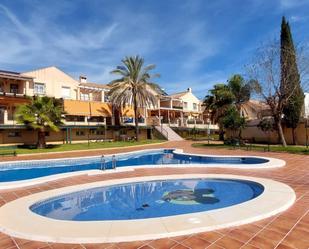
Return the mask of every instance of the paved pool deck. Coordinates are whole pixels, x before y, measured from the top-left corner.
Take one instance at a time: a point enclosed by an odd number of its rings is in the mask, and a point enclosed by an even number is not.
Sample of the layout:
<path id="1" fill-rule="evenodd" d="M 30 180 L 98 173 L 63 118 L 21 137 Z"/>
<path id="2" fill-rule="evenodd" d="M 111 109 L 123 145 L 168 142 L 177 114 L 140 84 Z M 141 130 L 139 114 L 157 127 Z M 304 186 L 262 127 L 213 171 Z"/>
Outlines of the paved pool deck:
<path id="1" fill-rule="evenodd" d="M 47 243 L 14 238 L 0 233 L 0 249 L 46 249 L 50 248 L 69 249 L 92 249 L 96 248 L 100 249 L 107 248 L 126 249 L 130 248 L 153 249 L 166 249 L 171 248 L 175 249 L 202 248 L 224 248 L 231 249 L 235 248 L 252 249 L 262 248 L 295 249 L 309 249 L 309 156 L 283 153 L 261 152 L 237 150 L 198 148 L 191 147 L 191 142 L 187 141 L 181 142 L 170 142 L 158 145 L 148 145 L 147 148 L 181 148 L 186 152 L 217 155 L 248 155 L 273 157 L 285 160 L 287 164 L 284 168 L 264 169 L 251 169 L 205 168 L 182 168 L 138 169 L 134 171 L 89 176 L 87 175 L 81 175 L 25 188 L 9 190 L 0 192 L 0 206 L 6 203 L 21 197 L 35 193 L 67 186 L 106 180 L 133 177 L 157 175 L 210 173 L 213 174 L 230 174 L 268 178 L 286 183 L 293 188 L 297 195 L 297 199 L 294 205 L 286 211 L 269 218 L 251 224 L 228 228 L 215 231 L 148 241 L 139 241 L 123 243 L 101 244 L 67 244 Z M 71 152 L 43 155 L 33 155 L 9 158 L 2 158 L 5 160 L 20 160 L 43 159 L 66 157 L 74 157 L 107 154 L 145 149 L 145 146 L 130 148 L 121 148 L 104 150 Z"/>

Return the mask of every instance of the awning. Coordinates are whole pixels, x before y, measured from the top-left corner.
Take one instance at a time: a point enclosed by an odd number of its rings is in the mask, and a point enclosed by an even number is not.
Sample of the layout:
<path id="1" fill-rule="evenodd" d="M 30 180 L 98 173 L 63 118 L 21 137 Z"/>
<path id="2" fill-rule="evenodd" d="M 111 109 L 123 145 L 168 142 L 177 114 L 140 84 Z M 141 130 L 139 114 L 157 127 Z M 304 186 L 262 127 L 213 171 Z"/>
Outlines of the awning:
<path id="1" fill-rule="evenodd" d="M 69 100 L 64 100 L 64 111 L 68 114 L 66 115 L 81 116 L 85 116 L 89 117 L 96 116 L 110 117 L 112 115 L 111 106 L 110 104 L 106 103 L 90 101 Z"/>
<path id="2" fill-rule="evenodd" d="M 134 117 L 134 111 L 133 107 L 129 106 L 128 106 L 124 108 L 122 108 L 121 114 L 122 112 L 122 116 L 129 117 Z M 144 116 L 144 108 L 140 108 L 140 106 L 137 111 L 138 111 L 138 114 Z"/>
<path id="3" fill-rule="evenodd" d="M 68 100 L 64 100 L 64 111 L 65 111 L 67 115 L 80 116 L 90 116 L 90 102 L 88 101 L 69 100 Z"/>
<path id="4" fill-rule="evenodd" d="M 90 109 L 91 115 L 92 116 L 101 116 L 108 117 L 112 116 L 112 109 L 110 104 L 106 103 L 95 102 L 91 102 L 90 104 L 91 110 Z"/>

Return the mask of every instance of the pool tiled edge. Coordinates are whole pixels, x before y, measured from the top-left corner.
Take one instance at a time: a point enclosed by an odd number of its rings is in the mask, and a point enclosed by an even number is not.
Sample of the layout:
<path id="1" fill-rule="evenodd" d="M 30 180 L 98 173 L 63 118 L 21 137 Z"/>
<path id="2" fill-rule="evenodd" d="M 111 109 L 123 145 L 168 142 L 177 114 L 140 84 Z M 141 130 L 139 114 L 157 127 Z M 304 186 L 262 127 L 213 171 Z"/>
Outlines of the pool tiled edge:
<path id="1" fill-rule="evenodd" d="M 236 175 L 214 174 L 188 174 L 185 178 L 223 178 L 247 180 L 258 182 L 265 187 L 264 193 L 260 196 L 250 201 L 226 208 L 198 213 L 140 220 L 97 222 L 74 222 L 54 220 L 42 217 L 31 212 L 28 207 L 37 201 L 65 193 L 72 192 L 87 188 L 140 181 L 172 179 L 182 179 L 185 175 L 154 176 L 118 179 L 72 186 L 38 193 L 21 198 L 7 204 L 0 208 L 0 231 L 16 237 L 33 240 L 68 243 L 93 243 L 126 241 L 143 240 L 175 236 L 208 231 L 216 229 L 245 224 L 269 217 L 285 210 L 293 204 L 295 200 L 295 193 L 288 185 L 275 181 L 267 179 Z"/>

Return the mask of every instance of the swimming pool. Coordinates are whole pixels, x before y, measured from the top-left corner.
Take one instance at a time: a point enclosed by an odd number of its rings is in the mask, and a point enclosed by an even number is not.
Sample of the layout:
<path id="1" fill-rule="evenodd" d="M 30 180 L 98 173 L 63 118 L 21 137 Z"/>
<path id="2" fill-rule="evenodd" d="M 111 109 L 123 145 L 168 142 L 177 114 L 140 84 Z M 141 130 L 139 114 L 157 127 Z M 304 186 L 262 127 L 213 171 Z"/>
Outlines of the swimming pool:
<path id="1" fill-rule="evenodd" d="M 166 237 L 178 236 L 209 231 L 254 222 L 274 215 L 287 209 L 294 203 L 296 196 L 292 188 L 285 184 L 270 179 L 236 175 L 220 174 L 179 174 L 177 175 L 157 175 L 106 180 L 54 189 L 25 196 L 9 202 L 0 207 L 0 231 L 14 237 L 48 242 L 65 243 L 108 243 L 128 241 L 151 240 Z M 109 213 L 107 218 L 97 212 L 107 200 L 111 201 L 115 214 Z M 135 214 L 131 216 L 125 209 L 123 205 L 119 203 L 121 199 L 128 204 L 128 208 Z M 116 219 L 118 211 L 125 213 L 120 219 Z M 102 196 L 109 191 L 115 196 Z M 219 208 L 219 203 L 226 201 L 226 204 Z M 154 205 L 161 205 L 162 209 L 156 206 L 157 211 L 153 209 Z M 132 190 L 131 196 L 127 196 L 130 189 Z M 218 206 L 212 210 L 210 206 Z M 240 192 L 242 197 L 237 196 Z M 108 210 L 106 205 L 104 211 Z M 134 187 L 139 186 L 133 191 Z"/>
<path id="2" fill-rule="evenodd" d="M 261 184 L 250 181 L 226 179 L 179 179 L 173 180 L 150 181 L 95 188 L 68 194 L 50 199 L 34 204 L 29 208 L 35 213 L 50 218 L 61 220 L 80 221 L 122 220 L 140 219 L 161 217 L 200 212 L 232 206 L 255 198 L 263 192 L 264 188 Z"/>
<path id="3" fill-rule="evenodd" d="M 255 168 L 271 168 L 284 166 L 285 162 L 279 159 L 249 156 L 219 156 L 211 155 L 191 154 L 185 153 L 179 149 L 152 149 L 111 155 L 88 157 L 40 160 L 5 162 L 0 163 L 0 189 L 6 189 L 18 187 L 28 186 L 62 178 L 84 174 L 94 174 L 111 173 L 123 171 L 130 171 L 142 167 L 152 167 L 156 168 L 165 167 L 219 167 L 242 168 L 246 169 Z M 113 170 L 110 170 L 113 166 L 117 168 Z M 103 172 L 102 168 L 106 168 Z"/>

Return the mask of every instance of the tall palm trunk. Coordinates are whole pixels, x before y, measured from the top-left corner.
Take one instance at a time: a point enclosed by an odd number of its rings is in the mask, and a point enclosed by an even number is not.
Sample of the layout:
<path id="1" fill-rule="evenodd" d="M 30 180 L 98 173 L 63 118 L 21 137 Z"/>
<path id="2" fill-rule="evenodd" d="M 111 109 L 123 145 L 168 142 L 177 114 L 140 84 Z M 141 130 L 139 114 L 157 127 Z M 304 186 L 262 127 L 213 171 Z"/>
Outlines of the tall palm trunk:
<path id="1" fill-rule="evenodd" d="M 138 112 L 137 103 L 136 94 L 137 93 L 133 92 L 133 96 L 134 112 L 135 127 L 135 131 L 136 141 L 139 141 L 139 132 L 138 117 Z"/>
<path id="2" fill-rule="evenodd" d="M 38 138 L 37 147 L 41 149 L 44 148 L 46 148 L 46 141 L 45 136 L 45 132 L 46 131 L 40 130 L 38 132 Z"/>
<path id="3" fill-rule="evenodd" d="M 219 139 L 220 141 L 224 141 L 224 133 L 225 133 L 223 128 L 221 124 L 219 124 Z"/>

